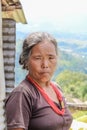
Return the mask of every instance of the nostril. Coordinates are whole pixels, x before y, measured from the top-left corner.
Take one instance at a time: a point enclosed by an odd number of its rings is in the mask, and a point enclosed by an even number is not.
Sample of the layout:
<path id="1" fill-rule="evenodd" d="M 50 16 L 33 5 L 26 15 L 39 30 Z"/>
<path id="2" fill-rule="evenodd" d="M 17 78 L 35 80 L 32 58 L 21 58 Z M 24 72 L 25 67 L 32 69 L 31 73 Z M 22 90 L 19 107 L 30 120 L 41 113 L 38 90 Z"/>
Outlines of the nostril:
<path id="1" fill-rule="evenodd" d="M 48 61 L 43 61 L 42 64 L 43 69 L 44 68 L 48 68 L 49 64 Z"/>

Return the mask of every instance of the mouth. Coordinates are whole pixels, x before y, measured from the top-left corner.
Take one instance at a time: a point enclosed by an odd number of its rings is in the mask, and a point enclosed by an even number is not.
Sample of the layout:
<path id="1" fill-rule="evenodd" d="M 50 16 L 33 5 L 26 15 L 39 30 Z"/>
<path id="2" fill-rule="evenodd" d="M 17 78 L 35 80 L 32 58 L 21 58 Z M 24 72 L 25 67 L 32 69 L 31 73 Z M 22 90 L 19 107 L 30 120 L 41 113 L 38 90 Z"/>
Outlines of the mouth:
<path id="1" fill-rule="evenodd" d="M 40 73 L 44 74 L 45 73 L 49 73 L 49 71 L 43 71 Z"/>
<path id="2" fill-rule="evenodd" d="M 47 75 L 51 73 L 47 72 L 42 72 L 39 74 L 43 75 Z"/>

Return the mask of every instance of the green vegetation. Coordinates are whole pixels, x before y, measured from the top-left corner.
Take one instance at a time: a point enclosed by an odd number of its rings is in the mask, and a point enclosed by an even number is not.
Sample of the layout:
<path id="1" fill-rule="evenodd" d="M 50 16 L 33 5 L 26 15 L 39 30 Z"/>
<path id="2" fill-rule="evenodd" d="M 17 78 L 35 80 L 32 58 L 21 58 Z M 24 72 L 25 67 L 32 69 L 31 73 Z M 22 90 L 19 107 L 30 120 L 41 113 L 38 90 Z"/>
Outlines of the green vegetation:
<path id="1" fill-rule="evenodd" d="M 78 119 L 78 121 L 81 117 L 85 117 L 86 119 L 86 123 L 87 121 L 87 111 L 76 110 L 75 109 L 72 113 L 74 119 Z"/>
<path id="2" fill-rule="evenodd" d="M 55 81 L 56 79 L 56 81 L 61 87 L 68 101 L 73 102 L 74 102 L 73 99 L 77 99 L 77 103 L 78 103 L 78 99 L 80 99 L 80 101 L 87 101 L 87 74 L 81 72 L 77 72 L 69 70 L 65 70 L 63 71 L 57 75 Z M 87 123 L 87 111 L 73 110 L 71 110 L 71 111 L 73 118 L 77 120 L 77 121 L 81 121 L 82 122 Z M 85 128 L 81 128 L 78 130 L 82 130 Z M 72 129 L 73 128 L 69 129 L 72 130 Z"/>
<path id="3" fill-rule="evenodd" d="M 87 74 L 87 56 L 73 52 L 61 51 L 58 53 L 60 54 L 59 57 L 58 62 L 59 60 L 58 64 L 59 62 L 58 69 L 57 68 L 58 72 L 60 72 L 67 69 L 68 70 L 74 71 L 77 72 L 81 72 Z"/>
<path id="4" fill-rule="evenodd" d="M 87 115 L 85 115 L 83 116 L 78 118 L 77 120 L 83 122 L 87 123 Z"/>
<path id="5" fill-rule="evenodd" d="M 71 99 L 72 101 L 72 98 L 76 98 L 81 100 L 82 101 L 86 101 L 87 99 L 87 74 L 82 73 L 80 72 L 76 72 L 68 70 L 66 70 L 62 72 L 55 78 L 57 79 L 55 79 L 58 84 L 62 87 L 62 89 L 64 92 L 67 98 L 69 97 L 69 101 Z"/>

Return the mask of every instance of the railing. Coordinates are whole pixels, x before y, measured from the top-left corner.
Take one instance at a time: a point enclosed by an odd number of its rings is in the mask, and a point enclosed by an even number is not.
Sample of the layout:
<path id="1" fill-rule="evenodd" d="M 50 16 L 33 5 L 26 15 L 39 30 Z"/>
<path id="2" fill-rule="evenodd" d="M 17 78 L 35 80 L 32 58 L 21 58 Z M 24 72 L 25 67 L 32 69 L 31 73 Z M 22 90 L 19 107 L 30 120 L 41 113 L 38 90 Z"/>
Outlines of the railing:
<path id="1" fill-rule="evenodd" d="M 87 123 L 82 122 L 75 120 L 73 120 L 70 130 L 87 130 Z"/>
<path id="2" fill-rule="evenodd" d="M 70 109 L 77 110 L 87 111 L 87 104 L 81 103 L 72 103 L 68 102 L 67 104 Z"/>
<path id="3" fill-rule="evenodd" d="M 82 122 L 75 120 L 73 120 L 70 130 L 87 130 L 87 123 Z M 87 111 L 87 104 L 81 103 L 70 103 L 68 102 L 67 104 L 70 109 L 73 110 Z"/>

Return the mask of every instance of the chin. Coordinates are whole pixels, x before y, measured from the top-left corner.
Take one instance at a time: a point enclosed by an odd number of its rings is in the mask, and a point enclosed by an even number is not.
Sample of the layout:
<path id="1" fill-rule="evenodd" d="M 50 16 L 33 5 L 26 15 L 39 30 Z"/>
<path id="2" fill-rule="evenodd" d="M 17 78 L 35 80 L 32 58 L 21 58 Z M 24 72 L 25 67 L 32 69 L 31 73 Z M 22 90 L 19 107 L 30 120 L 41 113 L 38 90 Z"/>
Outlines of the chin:
<path id="1" fill-rule="evenodd" d="M 41 79 L 42 82 L 45 83 L 50 81 L 50 78 L 45 78 Z"/>

